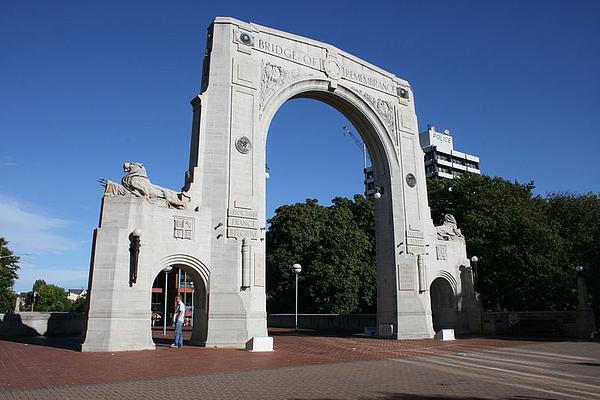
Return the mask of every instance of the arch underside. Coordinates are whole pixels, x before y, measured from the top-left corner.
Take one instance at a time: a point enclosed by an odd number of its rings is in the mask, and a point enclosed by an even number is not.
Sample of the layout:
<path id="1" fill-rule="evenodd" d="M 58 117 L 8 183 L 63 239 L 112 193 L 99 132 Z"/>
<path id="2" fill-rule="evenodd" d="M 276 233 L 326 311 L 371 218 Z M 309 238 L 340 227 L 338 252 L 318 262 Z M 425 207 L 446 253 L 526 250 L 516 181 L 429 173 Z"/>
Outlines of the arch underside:
<path id="1" fill-rule="evenodd" d="M 334 108 L 346 117 L 359 132 L 370 154 L 375 173 L 381 176 L 390 175 L 390 162 L 398 164 L 398 154 L 383 119 L 363 97 L 355 91 L 340 84 L 334 91 L 330 89 L 330 82 L 325 79 L 306 78 L 292 83 L 273 96 L 264 108 L 263 123 L 264 137 L 266 142 L 269 126 L 274 116 L 282 105 L 288 100 L 301 98 L 315 100 L 326 104 Z"/>

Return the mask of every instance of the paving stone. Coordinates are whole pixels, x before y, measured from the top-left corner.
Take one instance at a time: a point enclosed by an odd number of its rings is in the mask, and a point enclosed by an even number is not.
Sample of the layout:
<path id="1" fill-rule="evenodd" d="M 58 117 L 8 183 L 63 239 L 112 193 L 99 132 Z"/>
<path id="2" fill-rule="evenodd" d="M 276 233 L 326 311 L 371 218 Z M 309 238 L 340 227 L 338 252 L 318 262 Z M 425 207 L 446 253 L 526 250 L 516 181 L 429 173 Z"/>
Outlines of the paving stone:
<path id="1" fill-rule="evenodd" d="M 358 337 L 334 337 L 278 330 L 272 332 L 276 351 L 272 353 L 253 353 L 240 350 L 209 349 L 187 346 L 182 349 L 169 349 L 165 340 L 156 350 L 118 353 L 80 353 L 68 347 L 65 342 L 46 341 L 44 346 L 38 344 L 8 341 L 0 341 L 0 399 L 62 399 L 75 398 L 98 399 L 118 399 L 128 397 L 155 399 L 173 396 L 178 398 L 227 399 L 252 398 L 273 399 L 476 399 L 556 399 L 571 398 L 600 399 L 600 343 L 580 342 L 535 342 L 482 338 L 460 338 L 452 343 L 427 340 L 396 341 Z"/>

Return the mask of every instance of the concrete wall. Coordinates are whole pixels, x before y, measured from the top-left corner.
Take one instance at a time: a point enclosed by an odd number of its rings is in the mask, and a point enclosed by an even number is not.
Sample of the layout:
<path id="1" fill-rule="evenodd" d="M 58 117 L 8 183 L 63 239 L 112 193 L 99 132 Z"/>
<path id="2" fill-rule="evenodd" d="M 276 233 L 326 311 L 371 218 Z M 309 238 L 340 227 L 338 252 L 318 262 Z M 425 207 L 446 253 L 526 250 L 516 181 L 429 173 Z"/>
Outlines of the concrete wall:
<path id="1" fill-rule="evenodd" d="M 575 311 L 533 311 L 523 312 L 486 312 L 482 314 L 482 323 L 483 333 L 489 335 L 533 336 L 550 337 L 579 337 L 576 315 Z"/>
<path id="2" fill-rule="evenodd" d="M 84 313 L 52 312 L 21 312 L 16 314 L 0 314 L 0 336 L 5 338 L 27 336 L 37 336 L 41 335 L 48 336 L 72 336 L 81 335 L 84 323 Z"/>
<path id="3" fill-rule="evenodd" d="M 330 314 L 298 314 L 298 327 L 303 329 L 329 330 L 355 332 L 362 332 L 365 327 L 376 327 L 376 314 L 352 314 L 348 315 Z M 294 328 L 294 314 L 270 314 L 268 317 L 268 327 L 290 328 Z"/>

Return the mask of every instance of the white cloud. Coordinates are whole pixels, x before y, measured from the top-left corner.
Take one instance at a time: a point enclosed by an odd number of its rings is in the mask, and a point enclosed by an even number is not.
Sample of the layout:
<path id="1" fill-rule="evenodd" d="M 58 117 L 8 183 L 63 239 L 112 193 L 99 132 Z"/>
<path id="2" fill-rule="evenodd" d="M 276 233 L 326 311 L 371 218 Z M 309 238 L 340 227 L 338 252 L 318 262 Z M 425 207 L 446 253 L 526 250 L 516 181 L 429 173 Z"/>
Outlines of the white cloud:
<path id="1" fill-rule="evenodd" d="M 14 287 L 16 292 L 30 291 L 34 282 L 38 279 L 43 279 L 49 284 L 53 284 L 67 289 L 72 288 L 87 288 L 89 268 L 76 267 L 45 267 L 35 264 L 21 262 L 18 273 L 19 277 Z"/>
<path id="2" fill-rule="evenodd" d="M 56 231 L 69 226 L 72 222 L 64 219 L 56 218 L 44 215 L 31 209 L 37 207 L 27 204 L 21 203 L 14 199 L 0 194 L 0 236 L 4 237 L 9 243 L 11 250 L 17 254 L 29 253 L 36 254 L 59 253 L 76 248 L 77 244 Z"/>

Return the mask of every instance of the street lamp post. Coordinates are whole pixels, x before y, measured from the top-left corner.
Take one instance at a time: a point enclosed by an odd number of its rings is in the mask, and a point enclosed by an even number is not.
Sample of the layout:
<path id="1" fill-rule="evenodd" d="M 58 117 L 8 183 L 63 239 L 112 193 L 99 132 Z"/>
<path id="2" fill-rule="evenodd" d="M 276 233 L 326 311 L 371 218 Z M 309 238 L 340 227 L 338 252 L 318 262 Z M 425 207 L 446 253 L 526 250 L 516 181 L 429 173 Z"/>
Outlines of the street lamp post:
<path id="1" fill-rule="evenodd" d="M 473 285 L 475 292 L 478 292 L 479 288 L 477 264 L 479 260 L 477 256 L 472 256 L 470 261 L 471 261 L 472 270 L 473 274 Z"/>
<path id="2" fill-rule="evenodd" d="M 298 276 L 302 269 L 301 265 L 296 263 L 292 266 L 292 270 L 295 275 L 295 330 L 299 329 L 298 328 Z"/>
<path id="3" fill-rule="evenodd" d="M 167 318 L 167 299 L 168 279 L 168 275 L 171 271 L 173 268 L 169 266 L 164 268 L 163 271 L 165 273 L 165 277 L 164 298 L 164 304 L 163 325 L 163 336 L 166 336 Z"/>

